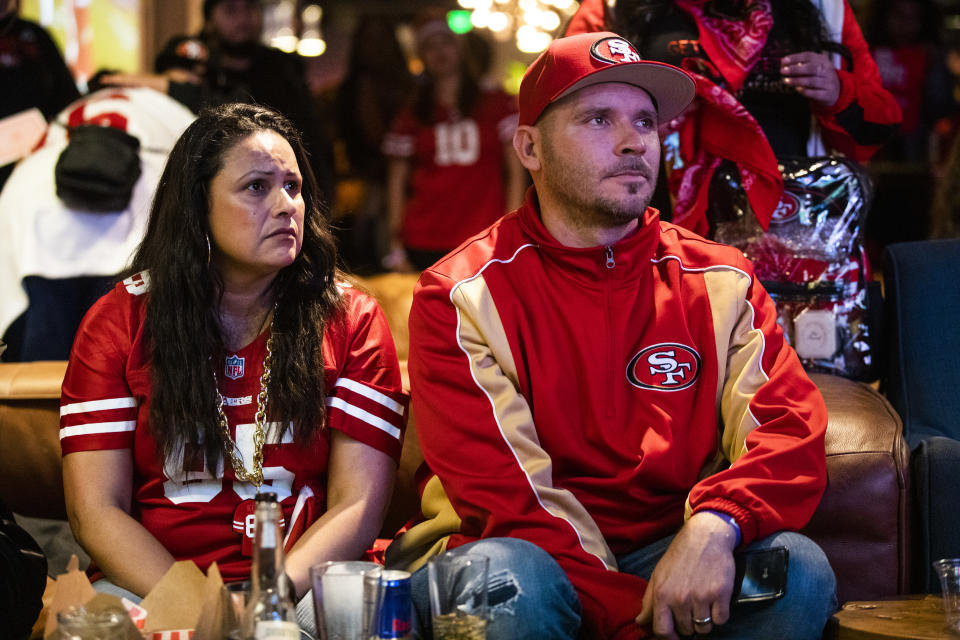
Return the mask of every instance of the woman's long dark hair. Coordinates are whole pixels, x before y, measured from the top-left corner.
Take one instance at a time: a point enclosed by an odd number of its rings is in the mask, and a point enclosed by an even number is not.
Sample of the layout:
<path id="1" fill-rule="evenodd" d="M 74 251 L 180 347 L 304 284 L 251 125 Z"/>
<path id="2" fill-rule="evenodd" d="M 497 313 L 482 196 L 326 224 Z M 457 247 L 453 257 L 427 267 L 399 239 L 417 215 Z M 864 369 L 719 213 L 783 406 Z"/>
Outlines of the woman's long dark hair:
<path id="1" fill-rule="evenodd" d="M 323 425 L 325 396 L 322 339 L 325 326 L 343 302 L 337 288 L 337 249 L 321 208 L 318 188 L 299 134 L 287 118 L 264 107 L 246 104 L 230 104 L 203 111 L 181 136 L 171 152 L 158 185 L 144 239 L 133 257 L 131 272 L 149 271 L 149 291 L 146 303 L 145 336 L 151 360 L 150 426 L 163 457 L 176 456 L 188 445 L 200 445 L 209 469 L 216 470 L 228 445 L 219 427 L 215 365 L 226 354 L 218 322 L 218 308 L 223 292 L 223 280 L 210 262 L 209 191 L 212 179 L 221 171 L 226 153 L 241 140 L 261 130 L 275 131 L 291 145 L 302 175 L 305 212 L 302 248 L 293 263 L 280 271 L 270 288 L 275 304 L 273 325 L 272 370 L 269 387 L 269 420 L 293 425 L 294 441 L 303 445 Z"/>

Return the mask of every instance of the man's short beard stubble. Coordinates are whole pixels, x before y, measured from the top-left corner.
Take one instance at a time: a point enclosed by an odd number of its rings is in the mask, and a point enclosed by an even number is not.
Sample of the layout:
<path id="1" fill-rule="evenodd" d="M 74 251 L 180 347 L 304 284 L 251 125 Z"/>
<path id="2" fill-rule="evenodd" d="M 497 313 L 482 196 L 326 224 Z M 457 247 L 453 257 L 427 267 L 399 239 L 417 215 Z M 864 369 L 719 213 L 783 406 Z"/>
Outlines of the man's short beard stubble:
<path id="1" fill-rule="evenodd" d="M 589 195 L 576 189 L 576 185 L 585 184 L 584 172 L 580 163 L 566 163 L 559 158 L 552 144 L 549 128 L 545 128 L 541 146 L 543 157 L 543 174 L 546 185 L 556 197 L 564 203 L 572 223 L 580 227 L 619 227 L 633 220 L 642 218 L 653 195 L 653 187 L 656 183 L 659 165 L 651 166 L 642 160 L 638 160 L 649 173 L 648 181 L 651 186 L 647 195 L 639 199 L 626 202 L 600 196 L 591 199 Z M 628 195 L 636 195 L 641 188 L 641 184 L 633 183 L 627 186 Z"/>

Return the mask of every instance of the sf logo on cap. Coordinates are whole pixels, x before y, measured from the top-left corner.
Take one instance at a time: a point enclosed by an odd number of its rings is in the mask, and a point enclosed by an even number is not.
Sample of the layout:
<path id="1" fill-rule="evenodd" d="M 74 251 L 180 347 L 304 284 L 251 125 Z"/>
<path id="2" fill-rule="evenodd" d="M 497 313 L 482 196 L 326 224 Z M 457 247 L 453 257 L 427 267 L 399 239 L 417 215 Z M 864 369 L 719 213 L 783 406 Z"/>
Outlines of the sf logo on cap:
<path id="1" fill-rule="evenodd" d="M 591 56 L 603 62 L 610 64 L 614 64 L 632 62 L 638 62 L 642 60 L 641 56 L 638 54 L 631 44 L 622 38 L 606 37 L 594 42 L 590 50 Z"/>

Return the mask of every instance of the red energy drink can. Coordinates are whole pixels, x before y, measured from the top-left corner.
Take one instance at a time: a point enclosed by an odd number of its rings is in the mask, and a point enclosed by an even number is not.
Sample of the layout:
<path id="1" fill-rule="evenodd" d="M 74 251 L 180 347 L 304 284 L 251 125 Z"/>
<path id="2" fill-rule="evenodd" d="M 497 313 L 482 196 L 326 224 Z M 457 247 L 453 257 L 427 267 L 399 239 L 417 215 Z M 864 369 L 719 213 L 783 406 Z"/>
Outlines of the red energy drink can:
<path id="1" fill-rule="evenodd" d="M 377 640 L 389 640 L 411 638 L 412 607 L 410 573 L 405 571 L 393 570 L 383 570 L 380 577 L 382 594 L 377 636 Z"/>

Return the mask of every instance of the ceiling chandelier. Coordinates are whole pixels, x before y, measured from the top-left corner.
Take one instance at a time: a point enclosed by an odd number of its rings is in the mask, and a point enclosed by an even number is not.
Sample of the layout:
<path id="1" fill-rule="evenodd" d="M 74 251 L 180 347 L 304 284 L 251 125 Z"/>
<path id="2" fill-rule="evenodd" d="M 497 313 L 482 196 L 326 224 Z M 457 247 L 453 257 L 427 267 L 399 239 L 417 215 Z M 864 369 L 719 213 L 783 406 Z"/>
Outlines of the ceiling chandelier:
<path id="1" fill-rule="evenodd" d="M 473 27 L 488 29 L 495 39 L 501 41 L 515 39 L 517 48 L 524 53 L 538 53 L 547 48 L 559 29 L 575 11 L 577 7 L 575 0 L 458 0 L 459 5 L 470 12 L 470 21 Z"/>

